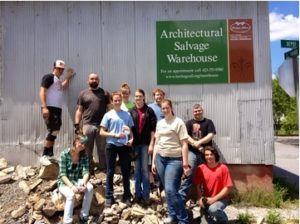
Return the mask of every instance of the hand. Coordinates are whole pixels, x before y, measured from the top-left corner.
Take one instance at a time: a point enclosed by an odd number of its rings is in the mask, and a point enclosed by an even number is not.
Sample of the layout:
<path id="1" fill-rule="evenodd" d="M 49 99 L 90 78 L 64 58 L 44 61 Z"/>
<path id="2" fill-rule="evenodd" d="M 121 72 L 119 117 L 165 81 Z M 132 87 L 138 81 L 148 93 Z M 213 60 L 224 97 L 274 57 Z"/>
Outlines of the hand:
<path id="1" fill-rule="evenodd" d="M 201 140 L 197 140 L 199 141 L 194 141 L 193 143 L 193 147 L 199 149 L 200 148 L 202 143 Z"/>
<path id="2" fill-rule="evenodd" d="M 71 188 L 71 190 L 75 193 L 79 193 L 79 192 L 78 188 L 73 185 Z"/>
<path id="3" fill-rule="evenodd" d="M 185 167 L 183 168 L 184 174 L 186 177 L 190 175 L 191 175 L 191 170 L 190 166 Z"/>
<path id="4" fill-rule="evenodd" d="M 151 170 L 154 175 L 156 175 L 156 167 L 154 163 L 152 163 Z"/>
<path id="5" fill-rule="evenodd" d="M 122 139 L 126 137 L 126 135 L 122 132 L 117 134 L 116 133 L 116 138 Z"/>
<path id="6" fill-rule="evenodd" d="M 87 184 L 81 184 L 81 186 L 80 184 L 78 188 L 79 192 L 85 192 L 87 188 L 86 185 Z"/>
<path id="7" fill-rule="evenodd" d="M 133 142 L 133 138 L 132 137 L 129 141 L 128 139 L 127 146 L 132 146 Z"/>
<path id="8" fill-rule="evenodd" d="M 48 108 L 46 107 L 42 107 L 42 115 L 44 119 L 48 119 L 50 114 Z"/>
<path id="9" fill-rule="evenodd" d="M 67 71 L 66 75 L 66 79 L 68 79 L 68 80 L 72 79 L 75 74 L 76 74 L 73 68 L 68 68 Z"/>

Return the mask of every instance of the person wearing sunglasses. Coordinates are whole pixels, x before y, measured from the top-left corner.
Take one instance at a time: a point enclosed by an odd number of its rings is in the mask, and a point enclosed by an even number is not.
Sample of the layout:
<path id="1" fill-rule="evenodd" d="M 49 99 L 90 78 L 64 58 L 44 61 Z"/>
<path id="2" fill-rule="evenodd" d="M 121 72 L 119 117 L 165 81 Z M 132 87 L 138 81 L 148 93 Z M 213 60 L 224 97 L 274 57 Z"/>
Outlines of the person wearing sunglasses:
<path id="1" fill-rule="evenodd" d="M 83 135 L 77 135 L 74 140 L 71 148 L 64 149 L 60 154 L 59 163 L 59 171 L 58 182 L 57 182 L 59 191 L 66 199 L 65 203 L 64 212 L 63 223 L 68 224 L 73 222 L 73 214 L 75 199 L 75 194 L 82 193 L 84 194 L 83 202 L 82 207 L 80 214 L 80 223 L 88 223 L 88 217 L 92 199 L 93 197 L 93 185 L 88 182 L 90 177 L 89 168 L 89 161 L 88 156 L 85 149 L 88 142 L 88 138 Z"/>

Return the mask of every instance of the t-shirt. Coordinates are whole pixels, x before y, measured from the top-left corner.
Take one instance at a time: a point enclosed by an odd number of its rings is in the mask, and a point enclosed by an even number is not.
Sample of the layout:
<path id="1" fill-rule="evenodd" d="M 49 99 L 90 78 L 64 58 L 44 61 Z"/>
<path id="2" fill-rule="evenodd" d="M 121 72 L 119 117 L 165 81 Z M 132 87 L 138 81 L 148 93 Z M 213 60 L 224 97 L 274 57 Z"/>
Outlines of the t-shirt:
<path id="1" fill-rule="evenodd" d="M 109 132 L 114 133 L 119 133 L 123 132 L 125 126 L 126 127 L 132 128 L 134 125 L 132 118 L 129 114 L 129 113 L 122 110 L 118 111 L 116 111 L 113 109 L 106 113 L 103 118 L 101 122 L 100 126 L 106 128 L 108 133 Z M 127 138 L 119 139 L 112 137 L 107 137 L 106 140 L 107 143 L 113 144 L 117 146 L 122 146 L 127 144 L 128 140 L 128 135 Z"/>
<path id="2" fill-rule="evenodd" d="M 213 197 L 219 193 L 224 187 L 232 187 L 233 185 L 231 177 L 227 166 L 223 164 L 219 163 L 218 164 L 217 166 L 213 168 L 209 168 L 206 163 L 198 166 L 196 172 L 194 179 L 194 183 L 197 185 L 198 184 L 202 184 L 203 186 L 204 192 L 204 196 L 209 197 Z"/>
<path id="3" fill-rule="evenodd" d="M 83 112 L 82 116 L 83 124 L 90 124 L 98 126 L 100 123 L 106 111 L 107 105 L 110 101 L 109 98 L 109 94 L 105 92 L 102 88 L 98 88 L 96 89 L 87 89 L 80 92 L 78 99 L 77 104 L 83 107 Z"/>
<path id="4" fill-rule="evenodd" d="M 62 108 L 63 98 L 63 89 L 62 84 L 58 77 L 53 74 L 47 74 L 43 76 L 41 83 L 41 87 L 47 88 L 46 101 L 47 106 L 55 107 L 58 108 Z"/>
<path id="5" fill-rule="evenodd" d="M 154 102 L 154 103 L 149 104 L 148 106 L 152 108 L 156 116 L 157 120 L 158 121 L 164 118 L 164 115 L 161 110 L 161 106 L 158 104 Z"/>
<path id="6" fill-rule="evenodd" d="M 203 138 L 209 134 L 210 133 L 216 134 L 216 132 L 214 124 L 210 119 L 204 118 L 202 120 L 198 121 L 194 119 L 192 119 L 186 122 L 186 125 L 188 133 L 194 140 L 198 140 Z M 199 153 L 199 151 L 198 150 L 194 148 L 189 144 L 189 150 L 195 151 L 195 152 Z M 207 143 L 203 145 L 202 146 L 204 147 L 209 145 L 212 146 L 212 141 L 211 141 Z"/>
<path id="7" fill-rule="evenodd" d="M 122 101 L 121 109 L 125 111 L 129 111 L 130 109 L 134 108 L 135 104 L 133 102 L 129 101 L 125 102 L 127 103 L 123 102 Z"/>
<path id="8" fill-rule="evenodd" d="M 145 105 L 141 108 L 137 108 L 136 110 L 138 114 L 138 133 L 141 134 L 144 126 L 145 118 L 145 112 L 147 108 Z"/>
<path id="9" fill-rule="evenodd" d="M 164 157 L 181 157 L 182 155 L 182 146 L 180 141 L 188 138 L 188 134 L 184 123 L 181 118 L 175 117 L 174 118 L 171 122 L 167 122 L 164 118 L 157 123 L 155 135 L 157 147 L 158 149 L 157 153 Z"/>

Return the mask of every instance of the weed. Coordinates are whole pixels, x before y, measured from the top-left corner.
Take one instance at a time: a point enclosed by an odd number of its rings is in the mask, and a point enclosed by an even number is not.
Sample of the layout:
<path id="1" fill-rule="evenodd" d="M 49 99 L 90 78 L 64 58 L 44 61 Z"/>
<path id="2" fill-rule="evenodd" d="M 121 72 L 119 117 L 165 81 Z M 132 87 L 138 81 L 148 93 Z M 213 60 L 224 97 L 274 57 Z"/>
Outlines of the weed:
<path id="1" fill-rule="evenodd" d="M 289 207 L 294 206 L 292 207 L 298 206 L 299 201 L 298 197 L 299 193 L 298 189 L 291 185 L 283 179 L 278 178 L 273 180 L 274 187 L 272 191 L 268 191 L 262 188 L 252 188 L 248 190 L 244 193 L 240 193 L 236 190 L 231 193 L 231 200 L 233 204 L 238 204 L 246 206 L 256 206 L 260 207 L 279 208 Z"/>
<path id="2" fill-rule="evenodd" d="M 250 224 L 255 222 L 254 217 L 252 214 L 247 211 L 244 213 L 239 213 L 237 218 L 240 224 Z"/>
<path id="3" fill-rule="evenodd" d="M 283 219 L 280 214 L 280 213 L 271 210 L 270 212 L 269 210 L 265 219 L 266 224 L 283 224 Z"/>

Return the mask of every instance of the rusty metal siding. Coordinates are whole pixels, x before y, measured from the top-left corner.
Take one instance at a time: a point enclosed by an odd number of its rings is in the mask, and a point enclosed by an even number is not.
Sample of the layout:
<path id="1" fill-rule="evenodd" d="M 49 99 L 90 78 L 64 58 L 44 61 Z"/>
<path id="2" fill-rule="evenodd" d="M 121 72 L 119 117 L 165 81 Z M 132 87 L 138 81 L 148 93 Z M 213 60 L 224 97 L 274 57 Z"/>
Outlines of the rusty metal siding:
<path id="1" fill-rule="evenodd" d="M 52 62 L 58 58 L 65 60 L 67 65 L 76 69 L 77 74 L 65 94 L 65 102 L 63 106 L 63 125 L 55 145 L 55 155 L 71 143 L 73 136 L 73 121 L 78 93 L 87 87 L 87 74 L 95 71 L 101 75 L 101 86 L 110 92 L 119 89 L 121 82 L 127 82 L 132 90 L 132 96 L 135 89 L 140 88 L 145 89 L 147 102 L 152 102 L 152 91 L 156 86 L 156 21 L 165 20 L 205 20 L 239 18 L 251 18 L 253 23 L 253 34 L 255 77 L 255 83 L 221 84 L 173 85 L 158 86 L 166 91 L 166 97 L 173 100 L 175 113 L 184 120 L 192 119 L 192 106 L 196 103 L 203 104 L 205 116 L 213 120 L 216 126 L 217 134 L 215 139 L 223 158 L 227 163 L 240 164 L 274 164 L 271 74 L 269 38 L 268 2 L 207 2 L 203 1 L 181 2 L 0 2 L 0 150 L 0 157 L 4 156 L 13 163 L 33 164 L 37 162 L 37 155 L 41 153 L 43 141 L 47 132 L 40 112 L 39 91 L 40 82 L 43 75 L 52 72 Z"/>

